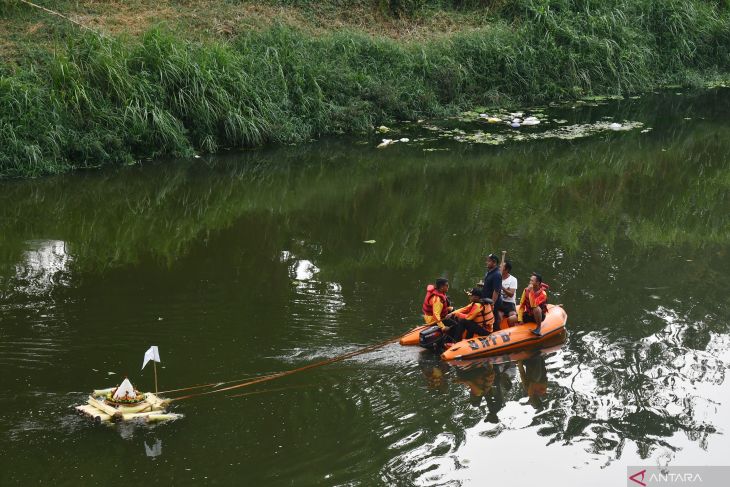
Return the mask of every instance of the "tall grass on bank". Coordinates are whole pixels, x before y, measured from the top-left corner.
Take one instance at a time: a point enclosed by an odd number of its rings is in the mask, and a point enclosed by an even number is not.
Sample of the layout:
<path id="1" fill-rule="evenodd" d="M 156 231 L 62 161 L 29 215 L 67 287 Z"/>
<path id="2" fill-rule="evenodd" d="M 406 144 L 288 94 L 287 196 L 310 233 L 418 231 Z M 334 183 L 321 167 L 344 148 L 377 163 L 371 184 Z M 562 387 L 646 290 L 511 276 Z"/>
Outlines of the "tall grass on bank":
<path id="1" fill-rule="evenodd" d="M 41 57 L 20 70 L 0 70 L 0 177 L 28 177 L 162 156 L 187 156 L 196 151 L 213 152 L 223 146 L 255 146 L 273 142 L 297 142 L 324 134 L 361 131 L 386 120 L 438 115 L 469 105 L 530 102 L 600 93 L 604 94 L 646 90 L 664 82 L 689 82 L 709 73 L 730 72 L 730 13 L 720 3 L 696 0 L 515 0 L 496 8 L 494 21 L 482 28 L 423 43 L 403 42 L 346 31 L 317 36 L 281 24 L 263 31 L 249 31 L 227 43 L 191 44 L 173 33 L 155 28 L 138 40 L 106 39 L 79 33 L 54 55 Z"/>

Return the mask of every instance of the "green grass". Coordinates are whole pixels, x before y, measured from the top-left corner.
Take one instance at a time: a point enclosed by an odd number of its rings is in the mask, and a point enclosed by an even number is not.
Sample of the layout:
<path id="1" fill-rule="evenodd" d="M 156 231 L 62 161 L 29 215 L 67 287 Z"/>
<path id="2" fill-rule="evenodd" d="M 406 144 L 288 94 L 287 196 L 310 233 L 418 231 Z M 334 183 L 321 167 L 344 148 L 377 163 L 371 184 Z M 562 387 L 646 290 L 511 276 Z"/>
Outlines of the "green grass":
<path id="1" fill-rule="evenodd" d="M 30 177 L 164 156 L 189 156 L 196 152 L 211 153 L 223 147 L 250 147 L 273 143 L 299 142 L 327 134 L 362 132 L 391 120 L 442 115 L 475 105 L 495 105 L 511 102 L 530 103 L 596 94 L 611 94 L 644 91 L 665 83 L 694 84 L 709 76 L 730 71 L 730 13 L 725 3 L 694 0 L 520 0 L 490 3 L 490 21 L 481 27 L 427 40 L 397 40 L 350 30 L 335 30 L 321 35 L 283 24 L 239 33 L 225 40 L 189 41 L 178 33 L 158 26 L 138 38 L 126 36 L 102 38 L 67 26 L 58 30 L 58 47 L 28 53 L 17 65 L 0 68 L 0 177 Z M 400 1 L 398 9 L 386 8 L 390 15 L 458 8 L 459 3 Z M 4 12 L 10 17 L 28 15 L 15 7 Z M 480 9 L 480 2 L 464 2 L 463 9 Z"/>

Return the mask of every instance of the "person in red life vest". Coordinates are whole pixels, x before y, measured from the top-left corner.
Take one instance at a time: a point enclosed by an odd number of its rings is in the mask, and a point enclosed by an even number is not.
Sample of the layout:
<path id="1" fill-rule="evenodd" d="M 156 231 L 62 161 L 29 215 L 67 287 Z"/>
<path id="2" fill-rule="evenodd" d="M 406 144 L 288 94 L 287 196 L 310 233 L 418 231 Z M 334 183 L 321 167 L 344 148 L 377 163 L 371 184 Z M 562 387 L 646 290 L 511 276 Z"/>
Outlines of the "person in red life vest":
<path id="1" fill-rule="evenodd" d="M 547 294 L 546 290 L 548 286 L 542 282 L 542 276 L 537 273 L 532 273 L 530 280 L 530 284 L 522 293 L 518 315 L 519 321 L 523 323 L 536 323 L 536 328 L 531 332 L 536 335 L 541 336 L 541 327 L 542 321 L 547 311 Z"/>
<path id="2" fill-rule="evenodd" d="M 461 339 L 460 335 L 463 330 L 459 330 L 458 323 L 454 320 L 446 317 L 453 309 L 447 295 L 449 284 L 448 280 L 444 278 L 440 278 L 435 281 L 435 285 L 428 285 L 422 307 L 425 324 L 436 324 L 450 336 L 457 341 Z"/>
<path id="3" fill-rule="evenodd" d="M 471 338 L 475 336 L 485 336 L 492 333 L 495 320 L 492 303 L 490 299 L 482 299 L 481 295 L 483 291 L 478 288 L 473 288 L 470 293 L 470 304 L 452 312 L 446 317 L 458 319 L 459 328 L 468 330 L 466 338 Z"/>

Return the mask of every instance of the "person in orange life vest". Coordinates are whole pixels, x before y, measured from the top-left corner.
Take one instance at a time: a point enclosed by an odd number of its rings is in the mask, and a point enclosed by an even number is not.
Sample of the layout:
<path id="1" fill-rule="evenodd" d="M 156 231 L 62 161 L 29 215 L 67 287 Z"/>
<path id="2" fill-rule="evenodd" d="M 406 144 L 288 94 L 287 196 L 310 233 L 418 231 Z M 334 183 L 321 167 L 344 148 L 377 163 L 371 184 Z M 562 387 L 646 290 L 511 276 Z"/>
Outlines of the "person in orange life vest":
<path id="1" fill-rule="evenodd" d="M 446 317 L 457 319 L 461 328 L 468 330 L 467 338 L 471 338 L 474 336 L 485 336 L 492 333 L 495 320 L 491 299 L 482 299 L 481 295 L 482 291 L 477 288 L 473 288 L 470 293 L 470 304 L 452 312 Z"/>
<path id="2" fill-rule="evenodd" d="M 537 327 L 531 332 L 536 335 L 541 336 L 541 327 L 542 321 L 547 311 L 547 294 L 546 290 L 548 286 L 542 282 L 542 276 L 537 273 L 532 273 L 530 280 L 530 285 L 524 290 L 522 294 L 518 316 L 519 321 L 523 323 L 537 323 Z"/>
<path id="3" fill-rule="evenodd" d="M 455 340 L 461 340 L 461 333 L 463 329 L 460 330 L 457 321 L 446 317 L 453 309 L 447 294 L 449 287 L 448 279 L 440 278 L 435 281 L 435 285 L 428 285 L 422 307 L 425 323 L 438 325 L 441 329 Z"/>

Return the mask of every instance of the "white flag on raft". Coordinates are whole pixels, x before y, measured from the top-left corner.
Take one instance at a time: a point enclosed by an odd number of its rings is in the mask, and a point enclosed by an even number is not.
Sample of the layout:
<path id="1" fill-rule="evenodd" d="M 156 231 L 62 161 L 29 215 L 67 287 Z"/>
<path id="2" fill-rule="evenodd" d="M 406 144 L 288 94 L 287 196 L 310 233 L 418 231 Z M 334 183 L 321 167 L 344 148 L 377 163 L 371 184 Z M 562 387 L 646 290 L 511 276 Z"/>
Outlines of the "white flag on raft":
<path id="1" fill-rule="evenodd" d="M 151 346 L 145 353 L 142 368 L 143 369 L 151 359 L 156 362 L 161 362 L 159 354 L 158 347 L 156 346 Z"/>

